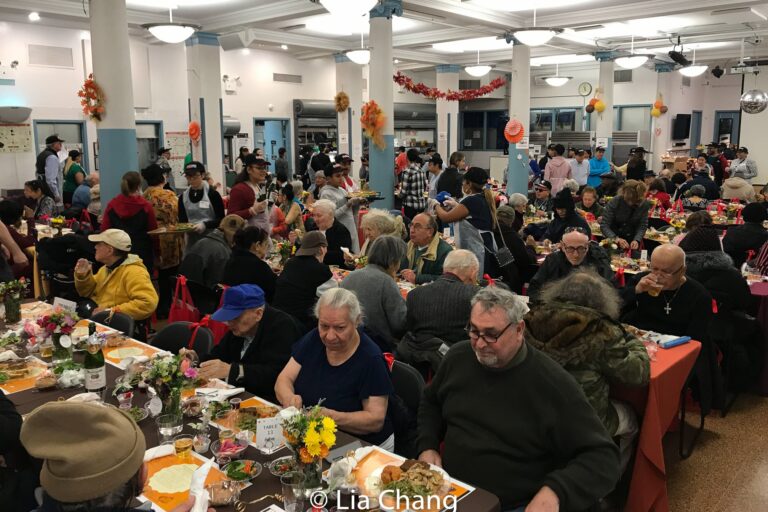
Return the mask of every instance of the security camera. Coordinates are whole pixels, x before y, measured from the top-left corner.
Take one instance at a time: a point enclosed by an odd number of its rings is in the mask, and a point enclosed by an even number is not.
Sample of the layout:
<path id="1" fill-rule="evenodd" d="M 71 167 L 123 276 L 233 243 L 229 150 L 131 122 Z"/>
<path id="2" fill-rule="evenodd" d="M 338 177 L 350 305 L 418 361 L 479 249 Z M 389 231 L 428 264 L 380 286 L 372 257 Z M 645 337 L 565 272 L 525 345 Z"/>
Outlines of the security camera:
<path id="1" fill-rule="evenodd" d="M 725 72 L 718 64 L 711 72 L 711 73 L 714 77 L 719 79 L 720 78 L 725 74 Z"/>

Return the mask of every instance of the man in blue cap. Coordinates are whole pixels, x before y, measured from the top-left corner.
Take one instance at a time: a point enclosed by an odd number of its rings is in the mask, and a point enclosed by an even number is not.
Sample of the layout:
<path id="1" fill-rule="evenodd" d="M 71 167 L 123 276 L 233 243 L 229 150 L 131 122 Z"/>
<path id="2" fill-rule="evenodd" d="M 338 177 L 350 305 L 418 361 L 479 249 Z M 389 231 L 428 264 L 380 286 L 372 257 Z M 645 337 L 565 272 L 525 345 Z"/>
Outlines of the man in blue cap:
<path id="1" fill-rule="evenodd" d="M 203 355 L 200 373 L 203 378 L 221 378 L 234 385 L 244 387 L 247 391 L 270 401 L 276 401 L 274 388 L 277 377 L 290 358 L 292 344 L 301 338 L 303 333 L 297 322 L 289 315 L 266 304 L 264 292 L 259 286 L 248 284 L 228 288 L 224 293 L 223 306 L 212 315 L 211 319 L 227 324 L 230 330 L 210 354 Z"/>

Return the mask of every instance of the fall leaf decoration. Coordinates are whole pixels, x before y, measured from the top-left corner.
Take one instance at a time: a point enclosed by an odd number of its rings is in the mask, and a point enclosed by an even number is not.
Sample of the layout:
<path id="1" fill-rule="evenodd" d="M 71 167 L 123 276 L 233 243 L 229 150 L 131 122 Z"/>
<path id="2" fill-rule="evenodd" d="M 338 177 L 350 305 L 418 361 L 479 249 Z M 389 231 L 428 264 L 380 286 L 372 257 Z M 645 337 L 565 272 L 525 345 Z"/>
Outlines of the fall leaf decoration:
<path id="1" fill-rule="evenodd" d="M 340 91 L 342 92 L 337 93 L 334 99 L 335 107 L 335 111 L 339 113 L 347 111 L 349 107 L 350 101 L 349 97 L 346 92 Z"/>
<path id="2" fill-rule="evenodd" d="M 103 92 L 93 79 L 93 74 L 90 74 L 77 94 L 81 98 L 80 103 L 82 107 L 83 114 L 89 116 L 90 120 L 101 121 L 105 112 L 104 103 L 105 100 Z"/>
<path id="3" fill-rule="evenodd" d="M 401 86 L 407 91 L 424 96 L 431 99 L 441 99 L 449 101 L 463 101 L 472 100 L 487 95 L 507 84 L 504 78 L 497 78 L 493 80 L 488 84 L 476 89 L 470 89 L 458 91 L 449 90 L 445 92 L 439 89 L 429 87 L 423 83 L 416 83 L 409 77 L 399 72 L 397 72 L 393 77 L 394 82 Z"/>
<path id="4" fill-rule="evenodd" d="M 375 145 L 381 150 L 385 149 L 385 143 L 382 131 L 383 131 L 386 119 L 381 109 L 375 101 L 371 100 L 363 105 L 361 119 L 361 123 L 365 136 L 372 140 Z"/>

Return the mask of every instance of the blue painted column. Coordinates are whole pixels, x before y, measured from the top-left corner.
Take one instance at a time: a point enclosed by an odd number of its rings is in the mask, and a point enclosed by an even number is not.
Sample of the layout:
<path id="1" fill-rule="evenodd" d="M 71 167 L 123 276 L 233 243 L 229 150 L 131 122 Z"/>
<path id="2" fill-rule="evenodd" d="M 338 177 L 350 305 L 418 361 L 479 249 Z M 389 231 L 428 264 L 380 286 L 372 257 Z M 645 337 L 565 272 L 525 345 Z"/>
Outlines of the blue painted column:
<path id="1" fill-rule="evenodd" d="M 436 102 L 437 124 L 437 151 L 442 157 L 443 161 L 447 163 L 449 160 L 451 151 L 456 151 L 458 147 L 458 122 L 459 102 L 443 100 L 438 99 Z M 460 65 L 438 65 L 436 68 L 436 87 L 441 90 L 459 90 L 459 79 Z"/>
<path id="2" fill-rule="evenodd" d="M 120 182 L 124 173 L 130 171 L 138 171 L 138 156 L 132 83 L 130 66 L 125 64 L 130 62 L 129 42 L 125 0 L 100 0 L 90 3 L 90 26 L 93 70 L 94 78 L 104 92 L 106 112 L 97 127 L 98 153 L 98 166 L 100 174 L 101 201 L 104 207 L 114 196 L 120 194 Z"/>
<path id="3" fill-rule="evenodd" d="M 393 81 L 392 15 L 402 16 L 402 4 L 400 0 L 384 0 L 370 12 L 370 34 L 371 56 L 369 71 L 369 95 L 371 100 L 375 100 L 387 118 L 384 130 L 384 149 L 378 148 L 371 140 L 369 156 L 371 189 L 379 192 L 386 198 L 382 201 L 377 202 L 376 206 L 385 209 L 392 209 L 394 205 L 394 120 Z"/>
<path id="4" fill-rule="evenodd" d="M 530 125 L 530 47 L 523 45 L 515 45 L 513 51 L 510 91 L 510 119 L 517 119 L 522 123 L 527 138 Z M 507 179 L 507 194 L 521 193 L 527 196 L 528 188 L 529 165 L 528 148 L 518 149 L 515 144 L 510 143 L 509 148 Z"/>
<path id="5" fill-rule="evenodd" d="M 190 121 L 199 121 L 201 128 L 201 136 L 199 144 L 193 146 L 193 158 L 204 163 L 215 182 L 224 184 L 223 167 L 223 145 L 222 120 L 223 114 L 220 57 L 221 50 L 217 34 L 198 32 L 185 41 L 186 49 L 190 115 Z M 177 183 L 183 183 L 183 178 L 176 177 Z"/>

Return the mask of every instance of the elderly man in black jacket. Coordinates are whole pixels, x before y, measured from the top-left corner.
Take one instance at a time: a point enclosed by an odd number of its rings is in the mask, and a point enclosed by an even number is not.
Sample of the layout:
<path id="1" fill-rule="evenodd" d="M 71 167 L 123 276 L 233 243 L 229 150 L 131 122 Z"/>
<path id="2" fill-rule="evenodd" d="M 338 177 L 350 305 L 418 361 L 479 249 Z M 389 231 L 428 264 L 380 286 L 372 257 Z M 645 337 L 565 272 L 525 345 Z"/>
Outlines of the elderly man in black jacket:
<path id="1" fill-rule="evenodd" d="M 768 239 L 768 231 L 763 226 L 763 222 L 768 219 L 768 212 L 764 204 L 760 203 L 750 203 L 744 207 L 742 211 L 743 225 L 730 227 L 727 231 L 722 241 L 723 245 L 723 249 L 733 260 L 734 264 L 738 269 L 747 260 L 748 252 L 752 251 L 757 254 L 762 246 Z"/>
<path id="2" fill-rule="evenodd" d="M 703 170 L 694 174 L 692 179 L 687 182 L 680 187 L 678 197 L 680 197 L 692 187 L 698 184 L 704 186 L 706 192 L 705 197 L 708 200 L 717 200 L 720 196 L 720 191 L 719 187 L 715 181 L 711 179 L 707 170 Z"/>
<path id="3" fill-rule="evenodd" d="M 227 324 L 230 330 L 210 354 L 202 356 L 203 362 L 200 368 L 200 375 L 205 378 L 217 378 L 226 379 L 228 383 L 244 387 L 247 391 L 276 403 L 274 387 L 278 375 L 291 356 L 291 347 L 303 334 L 302 330 L 295 319 L 289 315 L 266 304 L 264 293 L 257 285 L 245 284 L 228 288 L 224 294 L 224 302 L 221 308 L 214 313 L 211 318 Z"/>
<path id="4" fill-rule="evenodd" d="M 548 282 L 563 278 L 576 269 L 590 267 L 599 275 L 607 280 L 611 281 L 614 275 L 611 268 L 610 259 L 603 249 L 596 244 L 590 243 L 587 235 L 580 230 L 576 229 L 565 233 L 562 238 L 561 249 L 547 256 L 541 267 L 529 283 L 528 295 L 535 300 L 543 285 Z"/>

